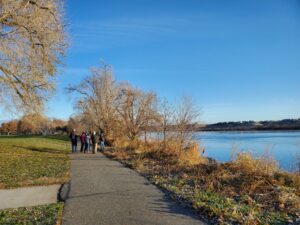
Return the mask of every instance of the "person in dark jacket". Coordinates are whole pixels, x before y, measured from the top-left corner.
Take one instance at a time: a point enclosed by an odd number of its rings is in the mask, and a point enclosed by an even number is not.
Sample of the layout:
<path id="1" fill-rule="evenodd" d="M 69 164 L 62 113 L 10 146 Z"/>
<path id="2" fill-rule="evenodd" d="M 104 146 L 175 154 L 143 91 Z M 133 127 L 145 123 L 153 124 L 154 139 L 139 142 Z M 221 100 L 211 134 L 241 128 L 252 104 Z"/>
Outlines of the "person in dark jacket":
<path id="1" fill-rule="evenodd" d="M 103 153 L 104 152 L 105 146 L 105 141 L 104 132 L 101 132 L 100 135 L 100 149 Z"/>
<path id="2" fill-rule="evenodd" d="M 80 152 L 83 152 L 84 151 L 85 143 L 85 139 L 86 133 L 84 132 L 83 131 L 80 137 L 81 144 L 81 148 Z"/>
<path id="3" fill-rule="evenodd" d="M 72 152 L 72 153 L 76 153 L 77 151 L 77 137 L 78 137 L 76 133 L 76 131 L 74 128 L 73 130 L 69 136 L 70 140 L 71 140 Z"/>

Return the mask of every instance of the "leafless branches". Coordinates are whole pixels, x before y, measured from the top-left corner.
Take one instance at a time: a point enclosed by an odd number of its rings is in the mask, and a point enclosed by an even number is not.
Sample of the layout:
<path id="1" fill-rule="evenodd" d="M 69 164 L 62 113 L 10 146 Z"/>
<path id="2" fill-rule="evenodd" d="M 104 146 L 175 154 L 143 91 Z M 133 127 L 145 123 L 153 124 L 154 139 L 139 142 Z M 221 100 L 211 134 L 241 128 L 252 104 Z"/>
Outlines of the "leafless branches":
<path id="1" fill-rule="evenodd" d="M 193 128 L 192 124 L 198 120 L 199 112 L 190 98 L 186 97 L 182 98 L 177 107 L 172 107 L 165 99 L 158 104 L 157 95 L 152 92 L 148 92 L 135 88 L 127 83 L 121 83 L 116 81 L 113 76 L 112 68 L 105 64 L 97 68 L 91 69 L 91 74 L 83 79 L 82 82 L 75 86 L 71 86 L 66 90 L 76 95 L 75 107 L 82 123 L 89 129 L 95 129 L 104 131 L 107 137 L 111 140 L 115 140 L 119 138 L 123 138 L 130 141 L 131 144 L 140 142 L 143 133 L 145 144 L 147 144 L 149 132 L 161 132 L 163 135 L 163 148 L 166 149 L 168 141 L 172 138 L 176 139 L 178 154 L 191 143 L 191 132 Z"/>
<path id="2" fill-rule="evenodd" d="M 0 0 L 0 81 L 1 101 L 25 111 L 39 111 L 43 108 L 43 104 L 49 97 L 54 88 L 54 79 L 57 65 L 64 54 L 66 46 L 62 17 L 62 2 L 58 0 Z"/>
<path id="3" fill-rule="evenodd" d="M 71 93 L 75 94 L 76 98 L 76 105 L 75 107 L 87 127 L 92 128 L 96 128 L 99 130 L 103 130 L 108 136 L 113 137 L 115 134 L 117 115 L 116 117 L 117 112 L 115 103 L 118 96 L 118 86 L 115 81 L 113 77 L 112 70 L 110 66 L 104 64 L 100 67 L 91 69 L 91 75 L 86 77 L 79 85 L 73 86 L 68 87 L 67 90 Z"/>
<path id="4" fill-rule="evenodd" d="M 177 140 L 180 142 L 179 150 L 181 153 L 182 149 L 186 146 L 184 145 L 187 144 L 191 141 L 193 130 L 192 124 L 196 122 L 200 115 L 200 111 L 199 110 L 193 102 L 192 98 L 187 96 L 182 96 L 176 108 L 175 113 L 175 117 L 176 135 Z"/>

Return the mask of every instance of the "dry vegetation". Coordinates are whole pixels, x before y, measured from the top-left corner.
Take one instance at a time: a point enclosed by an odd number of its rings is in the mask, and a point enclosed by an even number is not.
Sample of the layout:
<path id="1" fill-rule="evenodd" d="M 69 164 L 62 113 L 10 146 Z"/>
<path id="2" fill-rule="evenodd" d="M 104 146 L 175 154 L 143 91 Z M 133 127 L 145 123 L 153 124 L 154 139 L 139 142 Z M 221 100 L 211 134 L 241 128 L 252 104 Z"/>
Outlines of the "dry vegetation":
<path id="1" fill-rule="evenodd" d="M 256 159 L 248 153 L 239 153 L 234 161 L 220 164 L 208 159 L 199 156 L 198 149 L 195 145 L 184 149 L 184 154 L 178 154 L 178 143 L 169 142 L 167 149 L 162 149 L 163 143 L 150 143 L 145 147 L 142 142 L 134 149 L 128 148 L 128 143 L 124 142 L 104 153 L 109 157 L 117 159 L 126 165 L 137 170 L 157 185 L 171 192 L 173 197 L 185 205 L 198 211 L 199 215 L 203 216 L 211 222 L 219 224 L 291 224 L 299 222 L 300 214 L 300 177 L 295 174 L 284 172 L 279 170 L 276 163 L 268 157 L 263 157 Z"/>
<path id="2" fill-rule="evenodd" d="M 51 119 L 44 116 L 40 114 L 34 113 L 36 114 L 29 114 L 25 115 L 18 120 L 14 120 L 2 123 L 0 127 L 0 135 L 22 135 L 43 134 L 43 135 L 50 134 L 62 134 L 66 133 L 68 128 L 67 125 L 67 121 L 62 120 L 58 119 Z"/>

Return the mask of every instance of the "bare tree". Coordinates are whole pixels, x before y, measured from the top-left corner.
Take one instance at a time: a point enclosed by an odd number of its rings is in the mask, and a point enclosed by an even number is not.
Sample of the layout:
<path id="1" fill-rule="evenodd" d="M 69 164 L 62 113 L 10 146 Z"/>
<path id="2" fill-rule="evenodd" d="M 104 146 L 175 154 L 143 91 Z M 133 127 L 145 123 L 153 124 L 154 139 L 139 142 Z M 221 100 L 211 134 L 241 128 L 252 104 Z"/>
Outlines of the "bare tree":
<path id="1" fill-rule="evenodd" d="M 145 93 L 143 94 L 141 104 L 142 104 L 141 107 L 144 108 L 143 111 L 144 114 L 143 119 L 144 139 L 146 145 L 147 143 L 147 138 L 148 134 L 149 126 L 154 127 L 158 124 L 159 120 L 159 114 L 157 108 L 157 97 L 155 93 L 151 92 L 149 93 Z"/>
<path id="2" fill-rule="evenodd" d="M 88 126 L 92 127 L 95 126 L 99 130 L 103 130 L 108 138 L 113 138 L 116 127 L 117 113 L 115 103 L 118 96 L 118 86 L 116 82 L 113 77 L 112 67 L 104 64 L 98 68 L 91 69 L 91 75 L 86 77 L 79 85 L 73 86 L 68 87 L 67 90 L 72 93 L 80 94 L 76 100 L 76 108 L 81 117 L 82 122 Z"/>
<path id="3" fill-rule="evenodd" d="M 162 132 L 163 138 L 163 149 L 165 150 L 167 146 L 168 134 L 168 132 L 173 123 L 173 118 L 174 114 L 172 111 L 170 104 L 167 99 L 163 99 L 160 103 L 160 131 Z"/>
<path id="4" fill-rule="evenodd" d="M 70 117 L 67 123 L 66 128 L 67 132 L 69 132 L 69 133 L 73 130 L 75 129 L 78 135 L 78 132 L 85 130 L 85 124 L 82 123 L 80 116 L 76 115 L 77 116 Z"/>
<path id="5" fill-rule="evenodd" d="M 40 114 L 36 113 L 32 114 L 28 114 L 23 116 L 18 122 L 18 133 L 27 134 L 47 134 L 50 132 L 51 128 L 51 121 L 46 117 Z"/>
<path id="6" fill-rule="evenodd" d="M 181 155 L 181 152 L 185 146 L 187 144 L 191 141 L 193 132 L 193 128 L 192 124 L 196 122 L 200 115 L 200 111 L 193 102 L 191 97 L 183 96 L 182 97 L 177 107 L 175 114 L 176 136 L 178 137 L 176 137 L 179 142 L 179 152 Z"/>
<path id="7" fill-rule="evenodd" d="M 126 85 L 121 88 L 117 102 L 116 106 L 123 126 L 125 135 L 133 142 L 136 141 L 143 131 L 144 129 L 145 135 L 145 141 L 147 141 L 147 134 L 148 128 L 150 124 L 154 119 L 156 114 L 155 111 L 156 95 L 152 93 L 147 93 L 139 90 L 130 86 L 131 85 Z"/>
<path id="8" fill-rule="evenodd" d="M 28 112 L 28 110 L 35 111 L 42 110 L 44 101 L 48 99 L 49 95 L 54 88 L 54 81 L 57 64 L 60 63 L 60 59 L 64 54 L 66 45 L 65 42 L 65 34 L 62 19 L 62 2 L 58 0 L 0 0 L 0 101 L 6 105 L 18 107 L 19 106 L 18 110 L 23 109 Z"/>
<path id="9" fill-rule="evenodd" d="M 152 92 L 146 92 L 133 87 L 127 83 L 116 82 L 113 77 L 112 68 L 104 63 L 101 67 L 92 69 L 92 74 L 83 79 L 81 83 L 75 86 L 71 86 L 66 89 L 70 92 L 77 94 L 76 105 L 80 122 L 87 126 L 91 127 L 95 126 L 99 130 L 103 130 L 112 141 L 125 137 L 130 140 L 132 144 L 138 143 L 139 138 L 144 134 L 145 145 L 147 142 L 147 137 L 148 131 L 160 126 L 163 133 L 164 143 L 164 150 L 167 145 L 167 140 L 169 136 L 168 131 L 174 133 L 175 141 L 178 143 L 180 152 L 190 143 L 193 129 L 193 125 L 199 117 L 199 111 L 191 99 L 183 96 L 177 107 L 173 111 L 166 99 L 158 107 L 156 94 Z"/>
<path id="10" fill-rule="evenodd" d="M 117 110 L 122 122 L 124 129 L 125 135 L 132 141 L 136 140 L 136 138 L 140 135 L 143 124 L 142 118 L 141 115 L 140 103 L 142 92 L 139 91 L 135 89 L 128 85 L 128 86 L 122 88 L 119 94 L 117 101 L 118 101 L 117 106 Z"/>

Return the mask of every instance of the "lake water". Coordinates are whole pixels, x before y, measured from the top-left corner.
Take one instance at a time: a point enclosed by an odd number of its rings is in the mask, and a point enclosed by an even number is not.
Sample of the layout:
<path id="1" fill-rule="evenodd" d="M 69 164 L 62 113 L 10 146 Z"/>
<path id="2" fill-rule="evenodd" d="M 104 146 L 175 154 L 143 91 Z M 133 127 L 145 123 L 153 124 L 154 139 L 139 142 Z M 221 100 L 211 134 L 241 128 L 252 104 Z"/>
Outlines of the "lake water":
<path id="1" fill-rule="evenodd" d="M 252 153 L 256 156 L 262 155 L 266 148 L 271 153 L 278 162 L 281 168 L 290 171 L 294 171 L 296 168 L 297 157 L 298 151 L 300 154 L 300 131 L 257 131 L 253 132 L 199 132 L 195 133 L 194 138 L 199 141 L 201 145 L 205 148 L 205 156 L 211 157 L 222 162 L 231 161 L 232 149 L 242 151 L 248 151 Z"/>

